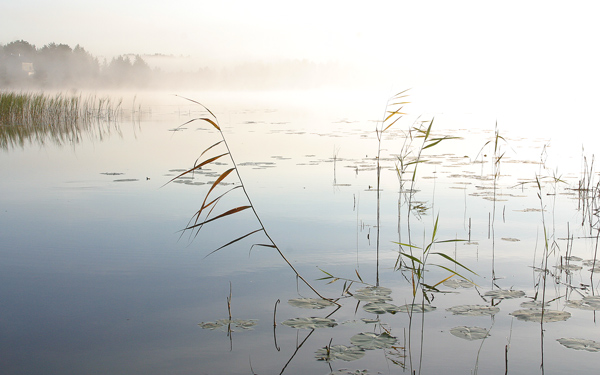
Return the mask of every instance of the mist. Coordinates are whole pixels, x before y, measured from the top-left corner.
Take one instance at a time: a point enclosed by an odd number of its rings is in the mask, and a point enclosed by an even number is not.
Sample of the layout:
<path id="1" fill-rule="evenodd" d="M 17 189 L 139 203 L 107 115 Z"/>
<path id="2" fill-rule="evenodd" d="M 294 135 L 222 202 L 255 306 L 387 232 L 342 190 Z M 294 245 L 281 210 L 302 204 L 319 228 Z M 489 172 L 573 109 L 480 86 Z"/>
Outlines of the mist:
<path id="1" fill-rule="evenodd" d="M 124 54 L 108 59 L 95 56 L 80 45 L 72 47 L 66 44 L 50 43 L 40 48 L 26 41 L 20 40 L 0 46 L 0 87 L 16 89 L 134 89 L 142 90 L 179 89 L 212 90 L 251 90 L 337 88 L 348 88 L 367 87 L 371 81 L 367 72 L 349 64 L 341 64 L 336 62 L 320 63 L 305 60 L 249 61 L 218 67 L 210 67 L 191 57 L 168 55 L 159 53 L 142 55 L 136 54 Z"/>
<path id="2" fill-rule="evenodd" d="M 9 2 L 0 3 L 0 19 L 3 29 L 0 41 L 4 49 L 15 41 L 24 40 L 35 46 L 37 61 L 18 60 L 1 51 L 0 88 L 33 88 L 166 90 L 179 92 L 183 90 L 286 90 L 336 88 L 344 90 L 365 89 L 375 92 L 383 101 L 397 92 L 410 88 L 410 112 L 416 114 L 485 114 L 485 121 L 542 130 L 546 127 L 588 123 L 595 120 L 595 107 L 600 98 L 597 88 L 600 82 L 599 57 L 594 48 L 600 25 L 594 20 L 599 6 L 595 2 L 583 1 L 565 5 L 533 1 L 527 3 L 512 1 L 491 4 L 474 1 L 379 2 L 368 6 L 349 6 L 341 1 L 319 2 L 314 1 L 292 4 L 261 0 L 253 2 L 233 1 L 213 2 L 176 0 L 165 4 L 131 1 L 126 3 L 110 0 L 96 4 L 66 0 L 50 2 L 21 3 Z M 70 51 L 80 70 L 57 60 L 50 52 L 62 49 Z M 22 63 L 30 63 L 27 68 L 25 78 Z"/>

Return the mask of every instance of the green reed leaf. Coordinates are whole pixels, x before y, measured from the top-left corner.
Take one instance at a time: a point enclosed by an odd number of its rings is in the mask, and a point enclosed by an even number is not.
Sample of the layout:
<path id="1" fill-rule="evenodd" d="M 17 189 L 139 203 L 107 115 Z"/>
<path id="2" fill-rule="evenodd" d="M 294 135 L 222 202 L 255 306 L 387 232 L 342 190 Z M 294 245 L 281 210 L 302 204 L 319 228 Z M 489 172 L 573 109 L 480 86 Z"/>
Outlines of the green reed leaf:
<path id="1" fill-rule="evenodd" d="M 419 263 L 419 264 L 423 264 L 423 262 L 417 258 L 407 253 L 401 252 L 400 253 L 401 255 L 407 257 L 413 261 Z"/>
<path id="2" fill-rule="evenodd" d="M 455 275 L 460 277 L 465 280 L 469 280 L 466 277 L 455 271 L 447 267 L 441 265 L 435 264 L 433 265 L 436 266 L 445 270 Z"/>
<path id="3" fill-rule="evenodd" d="M 476 275 L 478 274 L 476 273 L 456 260 L 446 254 L 438 252 L 434 252 L 430 254 L 435 254 L 439 255 L 453 263 Z"/>

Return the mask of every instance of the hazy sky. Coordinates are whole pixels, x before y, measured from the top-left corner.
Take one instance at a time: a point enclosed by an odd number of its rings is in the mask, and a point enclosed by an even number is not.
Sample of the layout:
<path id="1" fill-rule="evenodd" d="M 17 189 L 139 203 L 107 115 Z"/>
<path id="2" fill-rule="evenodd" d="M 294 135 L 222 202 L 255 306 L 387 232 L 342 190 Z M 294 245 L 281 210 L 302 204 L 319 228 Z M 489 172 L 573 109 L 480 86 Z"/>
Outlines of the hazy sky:
<path id="1" fill-rule="evenodd" d="M 91 1 L 81 0 L 4 0 L 0 5 L 0 44 L 23 38 L 39 47 L 51 42 L 81 45 L 94 55 L 110 57 L 127 53 L 160 53 L 190 56 L 212 66 L 246 60 L 299 59 L 358 64 L 387 75 L 380 83 L 393 90 L 409 87 L 429 92 L 434 108 L 442 111 L 458 107 L 487 109 L 495 111 L 513 108 L 520 113 L 531 111 L 548 115 L 551 110 L 566 120 L 570 114 L 593 110 L 600 101 L 600 54 L 598 50 L 600 35 L 600 5 L 595 1 L 403 1 L 282 1 L 256 0 L 252 1 L 118 0 Z"/>

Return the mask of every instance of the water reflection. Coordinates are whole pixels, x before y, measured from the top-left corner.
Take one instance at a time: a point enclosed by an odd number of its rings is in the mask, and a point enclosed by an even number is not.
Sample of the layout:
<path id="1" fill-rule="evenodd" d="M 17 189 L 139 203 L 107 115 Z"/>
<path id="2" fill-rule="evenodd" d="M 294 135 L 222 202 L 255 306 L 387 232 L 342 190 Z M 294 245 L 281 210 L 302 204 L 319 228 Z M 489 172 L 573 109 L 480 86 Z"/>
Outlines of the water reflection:
<path id="1" fill-rule="evenodd" d="M 522 179 L 516 184 L 503 181 L 508 158 L 506 149 L 508 142 L 496 129 L 492 139 L 484 143 L 479 153 L 470 161 L 463 156 L 447 153 L 426 155 L 426 151 L 444 140 L 464 140 L 457 136 L 437 135 L 428 143 L 432 121 L 414 128 L 424 141 L 415 147 L 411 142 L 419 137 L 409 132 L 397 134 L 404 142 L 401 153 L 391 158 L 379 157 L 371 161 L 371 170 L 380 171 L 384 169 L 397 173 L 400 189 L 397 219 L 396 263 L 380 284 L 379 269 L 379 240 L 376 241 L 375 283 L 365 282 L 373 275 L 365 275 L 355 268 L 351 277 L 346 269 L 341 275 L 322 267 L 325 276 L 319 279 L 342 287 L 337 298 L 314 299 L 303 296 L 289 299 L 288 304 L 298 309 L 331 310 L 324 314 L 302 313 L 279 322 L 274 318 L 274 347 L 280 352 L 279 335 L 288 335 L 280 326 L 296 329 L 296 341 L 291 355 L 279 373 L 284 374 L 301 350 L 312 354 L 312 361 L 327 363 L 330 373 L 357 374 L 377 373 L 384 368 L 396 367 L 409 373 L 439 373 L 446 366 L 445 373 L 489 373 L 490 369 L 523 370 L 538 368 L 541 373 L 545 372 L 548 351 L 555 353 L 560 350 L 558 346 L 595 352 L 598 344 L 590 338 L 563 338 L 564 328 L 552 329 L 548 325 L 563 327 L 572 315 L 566 308 L 596 309 L 596 298 L 584 284 L 573 285 L 573 273 L 583 268 L 569 264 L 580 258 L 571 256 L 573 236 L 569 235 L 566 249 L 561 248 L 555 232 L 557 198 L 570 199 L 571 192 L 568 183 L 553 175 L 535 175 L 527 182 L 515 173 L 509 180 Z M 471 216 L 461 232 L 465 240 L 455 231 L 454 238 L 438 239 L 438 232 L 448 233 L 439 222 L 439 213 L 446 204 L 437 202 L 436 184 L 452 188 L 452 178 L 460 178 L 460 190 L 464 190 L 465 211 L 479 218 L 485 217 L 486 237 L 471 241 Z M 535 273 L 534 284 L 528 286 L 520 279 L 506 278 L 507 256 L 501 253 L 511 244 L 520 245 L 521 240 L 511 235 L 523 236 L 528 245 L 542 248 L 533 252 L 533 264 L 540 261 L 536 256 L 540 252 L 542 261 L 533 268 Z M 500 238 L 504 243 L 500 246 L 496 240 L 499 225 L 506 234 L 508 201 L 528 198 L 526 205 L 537 204 L 539 209 L 518 209 L 513 206 L 510 212 L 535 213 L 539 215 L 528 229 L 537 228 L 540 236 L 520 230 Z M 340 163 L 352 167 L 358 173 L 357 164 L 366 161 L 338 158 L 338 151 L 333 149 L 333 186 L 352 186 L 337 183 Z M 483 256 L 490 264 L 489 275 L 478 263 L 479 255 L 468 254 L 468 246 L 483 246 L 490 252 Z M 515 348 L 517 339 L 533 340 L 531 324 L 538 324 L 539 350 L 532 346 Z M 467 191 L 470 196 L 490 203 L 482 209 L 467 210 Z M 579 197 L 579 206 L 595 207 L 595 194 Z M 462 173 L 442 177 L 443 168 L 463 168 Z M 333 368 L 339 362 L 359 363 L 354 369 Z M 549 171 L 543 161 L 528 162 L 543 172 Z M 386 366 L 377 363 L 369 352 L 379 352 Z M 570 301 L 569 295 L 575 291 L 584 297 L 580 302 Z M 463 352 L 471 347 L 475 348 L 471 360 L 466 359 Z M 469 178 L 478 183 L 473 189 L 466 190 Z M 449 326 L 447 313 L 452 313 L 452 321 L 463 324 Z M 323 331 L 321 337 L 308 340 L 318 331 Z M 434 350 L 442 344 L 445 348 L 445 354 Z M 598 220 L 587 220 L 595 230 Z M 552 223 L 547 222 L 547 211 L 552 213 Z M 369 186 L 379 197 L 380 189 Z M 475 347 L 456 340 L 476 343 Z M 565 191 L 560 190 L 559 183 L 565 184 Z M 431 176 L 433 186 L 426 181 Z M 518 307 L 514 304 L 526 298 Z M 467 299 L 467 304 L 455 303 Z M 482 224 L 478 219 L 480 236 Z M 596 264 L 592 258 L 587 265 Z M 394 305 L 395 299 L 404 303 Z M 349 314 L 354 319 L 344 320 Z M 312 289 L 313 285 L 302 279 Z M 515 281 L 521 288 L 514 288 Z"/>
<path id="2" fill-rule="evenodd" d="M 305 119 L 280 103 L 250 108 L 221 105 L 217 111 L 253 203 L 270 234 L 294 267 L 319 293 L 340 305 L 322 302 L 290 269 L 273 248 L 252 246 L 259 237 L 248 236 L 206 258 L 208 253 L 257 229 L 255 218 L 245 210 L 208 223 L 193 241 L 177 241 L 182 227 L 193 213 L 239 183 L 233 179 L 220 181 L 204 204 L 207 192 L 231 165 L 205 165 L 183 184 L 161 185 L 192 167 L 200 153 L 218 141 L 218 134 L 195 123 L 178 132 L 169 131 L 200 111 L 155 110 L 153 122 L 143 122 L 141 137 L 114 137 L 96 145 L 82 137 L 77 155 L 46 141 L 47 159 L 37 155 L 38 144 L 23 146 L 23 152 L 3 153 L 0 210 L 2 253 L 0 293 L 6 323 L 0 343 L 7 356 L 7 372 L 61 372 L 67 363 L 82 373 L 91 373 L 91 362 L 103 373 L 281 373 L 285 374 L 468 373 L 537 373 L 544 371 L 594 373 L 599 338 L 596 334 L 597 286 L 597 175 L 588 156 L 584 174 L 580 174 L 579 159 L 557 179 L 550 160 L 557 151 L 565 159 L 570 149 L 545 149 L 547 157 L 540 157 L 546 141 L 501 134 L 500 152 L 493 153 L 496 136 L 493 123 L 476 129 L 463 129 L 435 120 L 431 137 L 457 137 L 423 151 L 420 163 L 408 165 L 400 180 L 398 158 L 408 130 L 394 127 L 384 137 L 381 157 L 375 159 L 377 143 L 370 117 L 349 116 L 342 110 Z M 227 194 L 209 207 L 217 215 L 247 204 L 242 196 Z M 376 264 L 376 226 L 381 231 L 379 268 Z M 378 191 L 381 197 L 380 225 L 375 220 Z M 376 189 L 377 160 L 381 167 L 381 187 Z M 419 165 L 414 184 L 412 178 L 414 165 Z M 443 267 L 465 276 L 467 282 Z M 313 105 L 300 113 L 312 113 Z"/>
<path id="3" fill-rule="evenodd" d="M 121 100 L 115 100 L 109 97 L 74 95 L 35 93 L 19 93 L 1 92 L 0 97 L 0 148 L 7 150 L 24 147 L 29 144 L 43 145 L 50 144 L 61 146 L 79 144 L 85 137 L 93 141 L 101 141 L 113 135 L 122 136 L 119 123 L 125 120 L 130 121 L 137 118 L 138 124 L 141 114 L 141 108 L 126 111 L 121 108 Z"/>

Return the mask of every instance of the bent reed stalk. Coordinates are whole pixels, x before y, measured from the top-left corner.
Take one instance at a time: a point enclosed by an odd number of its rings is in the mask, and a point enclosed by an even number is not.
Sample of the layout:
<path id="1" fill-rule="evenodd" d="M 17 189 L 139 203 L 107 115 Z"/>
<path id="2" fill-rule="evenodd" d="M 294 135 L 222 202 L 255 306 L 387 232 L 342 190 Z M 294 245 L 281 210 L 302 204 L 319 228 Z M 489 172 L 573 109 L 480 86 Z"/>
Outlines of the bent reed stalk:
<path id="1" fill-rule="evenodd" d="M 210 146 L 203 151 L 192 168 L 180 174 L 169 181 L 165 185 L 183 176 L 198 170 L 203 166 L 211 163 L 219 159 L 224 156 L 228 156 L 233 166 L 232 168 L 228 169 L 219 176 L 210 187 L 205 197 L 201 207 L 192 217 L 188 223 L 187 227 L 182 230 L 182 234 L 186 231 L 192 231 L 196 236 L 204 225 L 208 223 L 230 215 L 249 209 L 251 210 L 258 223 L 260 228 L 249 232 L 244 235 L 233 240 L 210 252 L 208 256 L 218 251 L 258 232 L 263 232 L 269 243 L 255 243 L 250 247 L 259 246 L 266 247 L 275 249 L 281 257 L 293 271 L 298 278 L 318 296 L 323 299 L 331 301 L 339 305 L 336 301 L 322 296 L 296 269 L 283 253 L 269 234 L 259 216 L 252 202 L 244 184 L 228 144 L 219 124 L 217 116 L 205 106 L 201 103 L 185 97 L 179 96 L 184 99 L 199 105 L 203 107 L 212 117 L 212 119 L 207 117 L 194 118 L 179 126 L 179 128 L 194 121 L 203 121 L 213 126 L 219 133 L 222 140 Z M 237 188 L 241 188 L 246 199 L 247 205 L 236 207 L 213 217 L 212 212 L 221 198 Z M 232 188 L 208 202 L 208 198 L 216 187 L 234 171 L 240 184 L 241 185 Z M 224 146 L 226 152 L 207 159 L 199 163 L 198 161 L 205 153 L 220 145 Z M 203 213 L 205 213 L 204 220 L 201 219 Z"/>

